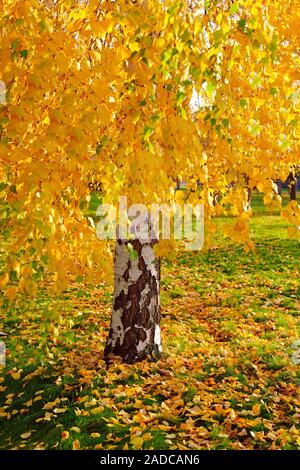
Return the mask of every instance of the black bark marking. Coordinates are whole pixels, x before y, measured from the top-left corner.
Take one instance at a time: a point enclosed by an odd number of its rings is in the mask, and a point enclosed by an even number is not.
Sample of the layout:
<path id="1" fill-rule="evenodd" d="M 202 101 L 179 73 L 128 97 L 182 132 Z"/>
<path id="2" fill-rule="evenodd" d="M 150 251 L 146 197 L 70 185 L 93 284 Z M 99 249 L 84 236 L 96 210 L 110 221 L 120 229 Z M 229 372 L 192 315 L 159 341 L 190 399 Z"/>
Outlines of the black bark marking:
<path id="1" fill-rule="evenodd" d="M 117 310 L 123 307 L 125 300 L 126 297 L 125 294 L 124 290 L 122 290 L 119 295 L 115 300 L 114 303 L 114 309 Z"/>
<path id="2" fill-rule="evenodd" d="M 135 239 L 130 242 L 133 247 L 138 254 L 139 258 L 140 258 L 142 250 L 142 245 L 139 240 Z"/>
<path id="3" fill-rule="evenodd" d="M 123 279 L 124 278 L 126 282 L 128 282 L 129 276 L 130 275 L 131 261 L 129 260 L 127 264 L 127 268 L 123 275 Z"/>
<path id="4" fill-rule="evenodd" d="M 137 345 L 139 341 L 145 341 L 147 337 L 147 335 L 146 331 L 142 328 L 138 327 L 140 328 L 135 328 L 135 335 L 136 343 Z"/>

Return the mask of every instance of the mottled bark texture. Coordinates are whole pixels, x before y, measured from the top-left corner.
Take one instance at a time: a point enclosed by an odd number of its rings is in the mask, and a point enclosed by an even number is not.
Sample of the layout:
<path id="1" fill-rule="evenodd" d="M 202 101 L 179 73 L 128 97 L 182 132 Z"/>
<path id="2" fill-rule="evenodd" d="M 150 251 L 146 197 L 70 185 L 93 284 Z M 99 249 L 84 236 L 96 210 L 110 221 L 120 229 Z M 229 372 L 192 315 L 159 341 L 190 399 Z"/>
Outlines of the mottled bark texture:
<path id="1" fill-rule="evenodd" d="M 145 359 L 149 355 L 155 357 L 159 356 L 161 350 L 160 327 L 160 301 L 159 297 L 160 279 L 160 264 L 154 253 L 153 247 L 157 240 L 145 241 L 136 239 L 129 242 L 135 251 L 135 256 L 130 255 L 130 251 L 127 246 L 129 241 L 119 239 L 116 243 L 115 258 L 115 282 L 113 308 L 110 330 L 105 350 L 105 357 L 108 358 L 111 353 L 122 357 L 125 362 L 132 363 Z"/>

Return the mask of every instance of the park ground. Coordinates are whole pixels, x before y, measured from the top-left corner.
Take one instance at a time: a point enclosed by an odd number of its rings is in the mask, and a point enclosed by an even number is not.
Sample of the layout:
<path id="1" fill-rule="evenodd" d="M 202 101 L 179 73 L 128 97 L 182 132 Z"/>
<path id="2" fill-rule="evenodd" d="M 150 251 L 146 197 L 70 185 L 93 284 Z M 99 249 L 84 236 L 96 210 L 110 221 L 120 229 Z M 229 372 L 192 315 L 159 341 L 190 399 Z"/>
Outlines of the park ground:
<path id="1" fill-rule="evenodd" d="M 175 258 L 163 260 L 161 294 L 163 355 L 158 362 L 143 362 L 131 366 L 116 361 L 107 370 L 102 356 L 109 323 L 113 291 L 100 285 L 92 290 L 78 282 L 70 286 L 60 297 L 52 298 L 40 293 L 35 309 L 25 318 L 11 308 L 9 316 L 1 311 L 0 328 L 8 351 L 7 366 L 0 368 L 0 449 L 269 449 L 300 449 L 300 375 L 299 366 L 292 362 L 293 342 L 300 338 L 299 241 L 288 238 L 286 221 L 278 214 L 263 208 L 261 194 L 254 195 L 251 229 L 256 248 L 247 254 L 241 246 L 234 245 L 222 236 L 223 218 L 217 219 L 217 231 L 210 251 L 188 252 L 178 247 Z M 40 313 L 49 309 L 54 302 L 63 317 L 56 346 L 50 341 L 45 345 L 45 326 L 40 320 Z M 53 336 L 58 331 L 51 325 Z"/>

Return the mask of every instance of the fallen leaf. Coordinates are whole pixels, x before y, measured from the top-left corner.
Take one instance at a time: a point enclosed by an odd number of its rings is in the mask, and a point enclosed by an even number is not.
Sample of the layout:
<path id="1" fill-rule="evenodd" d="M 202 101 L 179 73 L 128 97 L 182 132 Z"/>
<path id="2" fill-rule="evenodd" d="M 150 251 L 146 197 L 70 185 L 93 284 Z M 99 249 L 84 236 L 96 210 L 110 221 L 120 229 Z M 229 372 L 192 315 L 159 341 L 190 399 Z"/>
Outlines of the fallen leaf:
<path id="1" fill-rule="evenodd" d="M 256 416 L 260 415 L 261 405 L 259 404 L 255 404 L 254 406 L 253 404 L 252 411 L 255 416 Z"/>
<path id="2" fill-rule="evenodd" d="M 72 445 L 73 450 L 78 450 L 80 447 L 80 443 L 78 439 L 77 439 L 73 441 L 73 447 Z"/>
<path id="3" fill-rule="evenodd" d="M 60 414 L 64 413 L 67 409 L 67 407 L 63 407 L 65 408 L 55 408 L 53 411 L 53 413 Z"/>
<path id="4" fill-rule="evenodd" d="M 57 399 L 52 402 L 50 402 L 46 403 L 43 407 L 44 410 L 50 410 L 54 408 L 60 401 L 60 399 Z"/>
<path id="5" fill-rule="evenodd" d="M 75 431 L 73 432 L 80 433 L 81 432 L 80 428 L 76 427 L 71 427 L 70 431 Z"/>
<path id="6" fill-rule="evenodd" d="M 62 441 L 63 440 L 65 440 L 69 438 L 69 432 L 67 431 L 63 431 L 61 434 Z"/>
<path id="7" fill-rule="evenodd" d="M 18 372 L 12 373 L 11 376 L 14 380 L 19 380 L 21 376 L 21 372 L 19 370 Z"/>
<path id="8" fill-rule="evenodd" d="M 131 439 L 131 443 L 134 449 L 141 449 L 143 445 L 144 440 L 143 437 L 135 437 Z"/>

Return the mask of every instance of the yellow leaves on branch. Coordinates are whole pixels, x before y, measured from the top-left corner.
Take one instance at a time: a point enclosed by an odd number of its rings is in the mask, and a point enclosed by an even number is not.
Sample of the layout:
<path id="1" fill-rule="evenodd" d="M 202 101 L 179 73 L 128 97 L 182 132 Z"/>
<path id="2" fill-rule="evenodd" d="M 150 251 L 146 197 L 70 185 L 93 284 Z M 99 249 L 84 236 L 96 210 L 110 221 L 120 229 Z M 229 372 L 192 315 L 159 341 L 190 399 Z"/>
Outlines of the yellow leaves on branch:
<path id="1" fill-rule="evenodd" d="M 5 287 L 7 284 L 9 280 L 9 275 L 6 271 L 6 273 L 3 273 L 0 278 L 0 287 L 1 289 Z"/>
<path id="2" fill-rule="evenodd" d="M 238 217 L 232 227 L 225 227 L 226 234 L 250 247 L 245 189 L 255 187 L 264 192 L 264 203 L 275 208 L 281 204 L 271 182 L 291 170 L 291 166 L 299 164 L 299 114 L 297 81 L 300 77 L 299 44 L 299 0 L 256 2 L 208 2 L 205 12 L 188 2 L 165 1 L 109 2 L 92 0 L 85 2 L 58 2 L 54 9 L 52 3 L 17 1 L 1 2 L 0 79 L 5 86 L 5 103 L 0 102 L 0 195 L 4 202 L 3 220 L 13 240 L 10 250 L 15 256 L 16 265 L 0 275 L 0 289 L 7 289 L 8 300 L 13 303 L 19 292 L 30 299 L 36 295 L 40 282 L 50 275 L 54 292 L 63 292 L 72 277 L 83 276 L 91 285 L 110 276 L 111 254 L 106 244 L 97 240 L 95 229 L 83 214 L 83 204 L 91 196 L 88 184 L 91 171 L 98 175 L 103 200 L 114 203 L 120 195 L 128 195 L 133 202 L 144 203 L 173 201 L 176 178 L 186 182 L 191 193 L 189 201 L 197 201 L 199 187 L 208 217 L 225 213 Z M 299 208 L 290 206 L 287 217 L 292 225 L 289 233 L 294 236 L 299 225 Z M 173 249 L 173 241 L 157 246 L 157 256 L 164 256 Z M 175 198 L 183 200 L 183 193 L 177 192 Z M 15 285 L 10 285 L 10 271 Z M 214 200 L 219 197 L 222 201 L 216 205 Z"/>
<path id="3" fill-rule="evenodd" d="M 291 201 L 288 205 L 282 212 L 283 217 L 285 217 L 288 221 L 290 225 L 288 229 L 289 235 L 292 238 L 300 239 L 300 207 L 297 201 Z"/>
<path id="4" fill-rule="evenodd" d="M 159 241 L 157 245 L 154 246 L 154 250 L 157 257 L 164 257 L 169 256 L 172 254 L 174 254 L 175 242 L 174 240 L 163 240 L 163 239 Z"/>

